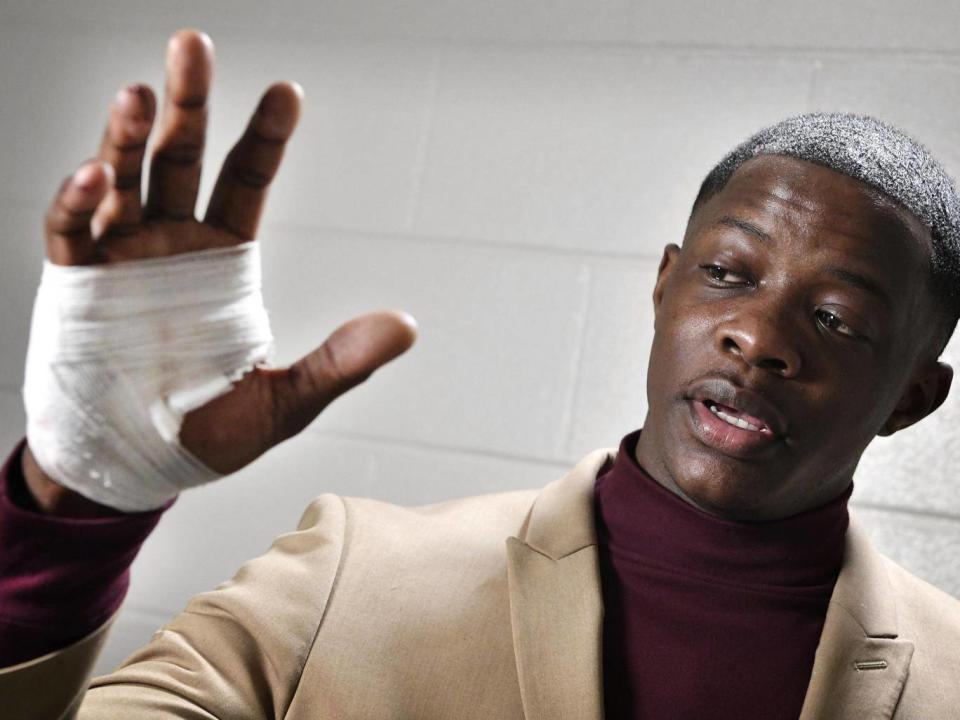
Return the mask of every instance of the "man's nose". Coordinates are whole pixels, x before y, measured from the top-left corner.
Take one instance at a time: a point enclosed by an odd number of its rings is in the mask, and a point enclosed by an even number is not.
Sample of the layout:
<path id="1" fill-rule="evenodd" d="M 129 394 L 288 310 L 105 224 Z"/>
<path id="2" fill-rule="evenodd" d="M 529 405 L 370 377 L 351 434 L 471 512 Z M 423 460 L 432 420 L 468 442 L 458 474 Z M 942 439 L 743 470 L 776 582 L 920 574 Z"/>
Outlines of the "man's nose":
<path id="1" fill-rule="evenodd" d="M 737 358 L 748 366 L 766 370 L 787 378 L 795 377 L 799 373 L 802 362 L 799 346 L 800 338 L 787 321 L 772 305 L 758 300 L 749 305 L 742 307 L 736 315 L 718 328 L 717 339 L 720 350 Z"/>

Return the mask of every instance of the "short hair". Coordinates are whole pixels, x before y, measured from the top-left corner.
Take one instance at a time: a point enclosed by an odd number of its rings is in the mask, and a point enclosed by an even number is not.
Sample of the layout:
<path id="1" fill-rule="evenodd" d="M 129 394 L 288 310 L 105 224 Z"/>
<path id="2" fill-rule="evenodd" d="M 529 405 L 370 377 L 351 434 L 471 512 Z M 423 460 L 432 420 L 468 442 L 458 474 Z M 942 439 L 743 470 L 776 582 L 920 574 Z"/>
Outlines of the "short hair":
<path id="1" fill-rule="evenodd" d="M 812 162 L 853 178 L 882 193 L 908 210 L 929 228 L 932 241 L 930 268 L 932 296 L 944 314 L 942 331 L 939 335 L 938 355 L 949 340 L 960 316 L 960 198 L 951 177 L 924 146 L 900 130 L 873 117 L 844 113 L 814 113 L 792 117 L 759 131 L 724 157 L 707 175 L 693 204 L 691 217 L 701 205 L 722 190 L 736 170 L 745 162 L 760 155 L 781 155 Z"/>

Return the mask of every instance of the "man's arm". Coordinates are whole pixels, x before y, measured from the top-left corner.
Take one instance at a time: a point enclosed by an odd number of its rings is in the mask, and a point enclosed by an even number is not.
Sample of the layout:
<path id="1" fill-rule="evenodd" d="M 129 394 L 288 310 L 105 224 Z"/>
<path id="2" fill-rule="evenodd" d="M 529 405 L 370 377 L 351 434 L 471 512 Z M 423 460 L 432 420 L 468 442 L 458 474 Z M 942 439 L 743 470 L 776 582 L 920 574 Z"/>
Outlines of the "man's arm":
<path id="1" fill-rule="evenodd" d="M 244 133 L 226 158 L 202 221 L 194 217 L 206 127 L 206 101 L 212 75 L 212 44 L 204 34 L 184 30 L 173 37 L 168 47 L 165 102 L 155 124 L 153 92 L 140 84 L 123 89 L 111 106 L 107 126 L 96 160 L 85 164 L 63 183 L 46 216 L 46 257 L 55 266 L 97 266 L 111 273 L 114 266 L 248 244 L 254 239 L 267 191 L 300 114 L 301 91 L 289 82 L 272 85 L 264 94 Z M 332 401 L 409 348 L 416 336 L 415 322 L 403 312 L 381 311 L 355 318 L 337 329 L 319 348 L 288 367 L 255 366 L 230 386 L 229 391 L 184 415 L 177 437 L 180 446 L 205 467 L 224 475 L 240 469 L 277 444 L 301 431 Z M 22 484 L 16 477 L 13 501 L 0 529 L 1 551 L 11 558 L 10 549 L 30 547 L 31 539 L 42 538 L 42 528 L 68 527 L 75 542 L 49 546 L 50 553 L 27 568 L 35 593 L 53 592 L 59 575 L 50 570 L 69 563 L 69 553 L 94 540 L 94 527 L 119 526 L 129 536 L 124 549 L 116 554 L 112 573 L 85 575 L 96 597 L 100 620 L 110 605 L 101 600 L 112 593 L 117 605 L 124 588 L 126 567 L 158 516 L 148 513 L 138 521 L 90 499 L 76 483 L 69 490 L 53 470 L 37 461 L 43 449 L 30 438 L 21 455 Z M 0 671 L 0 697 L 13 697 L 2 689 L 32 687 L 37 676 L 44 679 L 46 697 L 77 697 L 101 639 L 95 634 L 48 658 L 25 659 L 25 651 L 9 655 L 26 663 Z M 71 614 L 75 606 L 52 607 L 48 622 L 79 629 Z M 149 135 L 154 139 L 146 198 L 143 202 L 140 183 Z M 225 641 L 197 648 L 202 653 L 222 644 L 223 652 L 247 652 Z M 57 636 L 57 644 L 69 643 L 79 630 Z M 19 569 L 7 567 L 0 581 L 14 579 Z M 39 638 L 34 653 L 46 646 Z M 46 675 L 43 667 L 58 669 Z"/>

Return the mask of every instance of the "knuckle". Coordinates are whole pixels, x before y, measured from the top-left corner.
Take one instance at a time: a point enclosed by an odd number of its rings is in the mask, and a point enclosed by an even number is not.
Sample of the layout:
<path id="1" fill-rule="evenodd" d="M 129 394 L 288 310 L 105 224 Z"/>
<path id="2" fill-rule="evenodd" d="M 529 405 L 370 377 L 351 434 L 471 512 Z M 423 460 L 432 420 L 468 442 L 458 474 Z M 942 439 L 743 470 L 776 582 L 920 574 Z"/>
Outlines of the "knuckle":
<path id="1" fill-rule="evenodd" d="M 176 108 L 180 110 L 190 112 L 201 111 L 205 109 L 207 100 L 206 94 L 202 93 L 182 93 L 171 98 L 171 104 Z"/>
<path id="2" fill-rule="evenodd" d="M 278 442 L 295 435 L 308 425 L 326 404 L 325 400 L 317 400 L 315 382 L 310 373 L 296 365 L 288 368 L 283 385 L 272 392 L 270 401 L 273 433 Z"/>
<path id="3" fill-rule="evenodd" d="M 121 156 L 128 156 L 130 155 L 139 156 L 144 153 L 146 146 L 146 140 L 126 142 L 113 140 L 110 145 L 114 153 Z"/>
<path id="4" fill-rule="evenodd" d="M 139 172 L 135 173 L 123 174 L 118 174 L 115 179 L 114 186 L 116 190 L 121 192 L 139 189 L 141 184 L 141 177 Z"/>
<path id="5" fill-rule="evenodd" d="M 230 217 L 230 215 L 219 209 L 217 212 L 208 215 L 205 221 L 212 226 L 229 234 L 235 237 L 247 240 L 253 240 L 256 234 L 243 224 Z"/>
<path id="6" fill-rule="evenodd" d="M 203 147 L 202 143 L 189 142 L 181 142 L 177 143 L 169 143 L 158 149 L 153 159 L 163 164 L 183 166 L 190 166 L 198 164 L 202 156 L 203 151 Z"/>
<path id="7" fill-rule="evenodd" d="M 290 134 L 279 136 L 268 134 L 262 129 L 253 124 L 250 129 L 250 139 L 259 144 L 275 147 L 285 145 Z"/>
<path id="8" fill-rule="evenodd" d="M 53 210 L 53 216 L 56 221 L 63 225 L 71 226 L 79 224 L 89 220 L 93 212 L 93 208 L 80 208 L 72 207 L 61 201 Z"/>
<path id="9" fill-rule="evenodd" d="M 334 343 L 328 340 L 321 346 L 320 351 L 322 359 L 322 372 L 330 380 L 332 385 L 339 390 L 350 386 L 351 382 L 349 377 L 342 369 L 342 363 L 340 359 Z"/>
<path id="10" fill-rule="evenodd" d="M 109 229 L 109 235 L 112 237 L 127 237 L 135 235 L 140 231 L 140 223 L 119 221 L 110 224 Z"/>
<path id="11" fill-rule="evenodd" d="M 272 175 L 268 173 L 251 166 L 238 163 L 231 170 L 231 174 L 234 180 L 240 184 L 251 189 L 257 190 L 261 190 L 267 187 L 272 179 Z"/>

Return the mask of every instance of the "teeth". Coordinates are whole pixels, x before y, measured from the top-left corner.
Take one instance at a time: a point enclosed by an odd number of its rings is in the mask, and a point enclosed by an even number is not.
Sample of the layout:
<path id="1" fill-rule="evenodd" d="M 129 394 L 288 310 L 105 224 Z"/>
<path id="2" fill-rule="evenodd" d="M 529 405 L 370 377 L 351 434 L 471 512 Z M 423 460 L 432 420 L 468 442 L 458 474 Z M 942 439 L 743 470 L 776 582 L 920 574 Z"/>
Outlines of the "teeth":
<path id="1" fill-rule="evenodd" d="M 740 418 L 737 418 L 726 413 L 718 409 L 715 404 L 710 403 L 708 406 L 713 413 L 729 424 L 739 428 L 757 432 L 762 429 Z"/>

